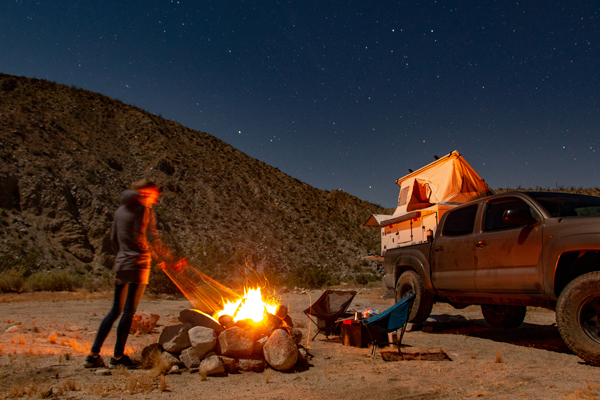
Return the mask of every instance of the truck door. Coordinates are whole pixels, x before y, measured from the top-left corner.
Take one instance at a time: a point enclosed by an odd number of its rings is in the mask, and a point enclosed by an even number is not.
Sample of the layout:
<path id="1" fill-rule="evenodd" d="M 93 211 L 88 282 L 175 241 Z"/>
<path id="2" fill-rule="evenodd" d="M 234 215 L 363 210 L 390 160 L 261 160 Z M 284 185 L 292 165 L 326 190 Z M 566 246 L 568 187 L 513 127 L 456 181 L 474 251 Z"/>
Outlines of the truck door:
<path id="1" fill-rule="evenodd" d="M 494 293 L 542 293 L 542 282 L 543 278 L 542 263 L 542 237 L 543 229 L 540 223 L 542 219 L 530 205 L 522 199 L 517 197 L 507 197 L 488 201 L 485 205 L 482 228 L 477 236 L 475 261 L 476 265 L 475 285 L 479 292 Z M 539 222 L 523 225 L 508 224 L 503 218 L 505 211 L 510 209 L 525 211 L 531 213 L 531 217 Z"/>
<path id="2" fill-rule="evenodd" d="M 432 283 L 439 293 L 448 292 L 470 292 L 475 291 L 474 234 L 474 228 L 478 204 L 451 210 L 446 213 L 441 232 L 434 240 L 432 252 Z"/>

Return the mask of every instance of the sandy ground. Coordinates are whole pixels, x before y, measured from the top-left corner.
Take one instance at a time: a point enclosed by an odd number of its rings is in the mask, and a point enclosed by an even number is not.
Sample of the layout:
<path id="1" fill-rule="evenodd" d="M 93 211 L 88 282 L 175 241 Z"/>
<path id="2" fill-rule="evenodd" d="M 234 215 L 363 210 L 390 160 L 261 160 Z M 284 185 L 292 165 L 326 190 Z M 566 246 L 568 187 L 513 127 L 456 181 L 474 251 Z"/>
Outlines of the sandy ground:
<path id="1" fill-rule="evenodd" d="M 507 331 L 494 330 L 486 325 L 479 308 L 472 306 L 460 311 L 443 304 L 436 304 L 431 317 L 420 331 L 407 332 L 404 341 L 406 354 L 442 350 L 452 359 L 445 361 L 421 360 L 384 362 L 378 349 L 376 358 L 371 358 L 371 348 L 346 347 L 338 340 L 326 341 L 322 335 L 307 343 L 314 357 L 308 370 L 301 372 L 283 373 L 268 369 L 262 373 L 244 373 L 202 380 L 198 373 L 168 374 L 163 382 L 148 371 L 114 371 L 112 375 L 102 376 L 81 367 L 101 320 L 111 307 L 110 294 L 79 293 L 0 295 L 0 398 L 14 398 L 22 396 L 85 399 L 106 397 L 156 399 L 167 398 L 240 399 L 460 399 L 477 397 L 505 399 L 596 399 L 600 394 L 600 369 L 587 365 L 569 352 L 557 333 L 553 311 L 529 307 L 525 322 L 519 329 Z M 154 333 L 130 337 L 128 348 L 135 358 L 147 344 L 155 342 L 164 325 L 174 325 L 180 311 L 191 306 L 186 300 L 145 297 L 137 312 L 151 312 L 162 316 Z M 308 319 L 301 312 L 321 294 L 317 291 L 309 293 L 290 293 L 282 295 L 282 303 L 287 304 L 294 322 L 304 333 L 304 345 L 309 331 Z M 392 304 L 392 300 L 383 300 L 379 289 L 361 289 L 350 307 L 360 311 L 370 307 L 383 311 Z M 107 340 L 102 352 L 107 363 L 114 343 L 114 331 Z M 316 330 L 310 326 L 311 337 Z"/>

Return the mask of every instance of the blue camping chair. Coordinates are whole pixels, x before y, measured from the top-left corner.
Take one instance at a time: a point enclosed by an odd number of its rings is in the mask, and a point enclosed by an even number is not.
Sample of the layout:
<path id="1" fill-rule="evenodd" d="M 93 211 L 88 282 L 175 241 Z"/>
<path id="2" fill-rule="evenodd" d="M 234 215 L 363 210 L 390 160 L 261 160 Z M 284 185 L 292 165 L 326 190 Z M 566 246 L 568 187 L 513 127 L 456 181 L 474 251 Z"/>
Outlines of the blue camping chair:
<path id="1" fill-rule="evenodd" d="M 387 344 L 394 344 L 386 340 L 381 340 L 382 335 L 387 338 L 387 333 L 401 329 L 400 338 L 394 343 L 397 345 L 399 354 L 403 359 L 401 348 L 401 343 L 411 311 L 415 296 L 414 294 L 409 294 L 397 303 L 381 313 L 373 316 L 362 321 L 363 325 L 366 327 L 373 345 L 372 355 L 374 358 L 377 346 Z"/>

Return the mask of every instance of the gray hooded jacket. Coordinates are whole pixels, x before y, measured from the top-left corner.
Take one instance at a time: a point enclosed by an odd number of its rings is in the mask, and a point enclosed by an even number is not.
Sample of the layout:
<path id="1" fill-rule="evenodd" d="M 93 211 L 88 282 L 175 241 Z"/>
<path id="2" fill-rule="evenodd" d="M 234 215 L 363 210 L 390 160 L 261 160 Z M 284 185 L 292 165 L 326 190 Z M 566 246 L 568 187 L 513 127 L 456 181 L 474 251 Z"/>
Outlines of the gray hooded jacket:
<path id="1" fill-rule="evenodd" d="M 115 265 L 116 284 L 134 283 L 139 284 L 148 284 L 150 273 L 152 244 L 159 241 L 153 209 L 144 206 L 140 202 L 140 194 L 136 191 L 128 190 L 123 192 L 122 199 L 123 204 L 116 211 L 111 233 L 111 238 L 118 248 Z"/>

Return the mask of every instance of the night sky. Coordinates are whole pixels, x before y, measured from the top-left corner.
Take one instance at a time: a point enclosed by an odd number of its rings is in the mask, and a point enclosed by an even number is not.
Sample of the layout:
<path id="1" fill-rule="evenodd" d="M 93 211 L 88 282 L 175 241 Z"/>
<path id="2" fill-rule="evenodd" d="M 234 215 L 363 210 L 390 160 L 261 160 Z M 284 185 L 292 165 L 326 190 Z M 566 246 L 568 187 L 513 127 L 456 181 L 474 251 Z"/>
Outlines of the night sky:
<path id="1" fill-rule="evenodd" d="M 245 153 L 315 187 L 328 190 L 341 189 L 359 198 L 394 208 L 399 193 L 395 180 L 417 169 L 456 149 L 493 188 L 516 187 L 600 187 L 600 3 L 596 1 L 332 1 L 203 1 L 199 0 L 47 1 L 3 0 L 0 6 L 0 72 L 44 79 L 97 92 L 216 136 Z"/>

